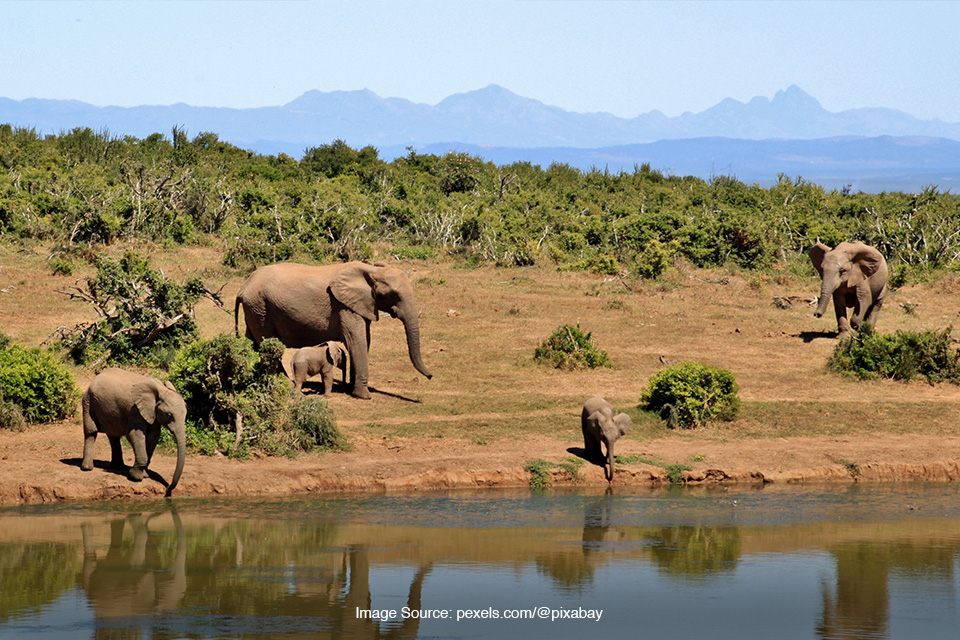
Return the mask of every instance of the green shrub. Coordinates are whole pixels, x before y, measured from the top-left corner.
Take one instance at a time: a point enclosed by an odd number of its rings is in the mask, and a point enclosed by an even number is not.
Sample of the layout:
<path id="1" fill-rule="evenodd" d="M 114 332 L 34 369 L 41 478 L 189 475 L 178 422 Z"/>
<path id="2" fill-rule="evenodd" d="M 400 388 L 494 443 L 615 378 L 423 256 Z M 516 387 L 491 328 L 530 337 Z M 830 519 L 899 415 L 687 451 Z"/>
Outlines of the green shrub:
<path id="1" fill-rule="evenodd" d="M 571 264 L 559 267 L 558 270 L 563 271 L 585 271 L 602 275 L 618 275 L 621 271 L 619 263 L 614 257 L 607 255 L 596 255 Z"/>
<path id="2" fill-rule="evenodd" d="M 921 332 L 898 331 L 894 334 L 880 334 L 868 325 L 863 325 L 858 332 L 839 342 L 828 362 L 828 368 L 836 372 L 852 374 L 861 379 L 872 379 L 881 378 L 907 381 L 922 377 L 932 384 L 945 381 L 960 385 L 960 353 L 954 347 L 950 327 L 940 331 L 929 330 Z"/>
<path id="3" fill-rule="evenodd" d="M 738 412 L 740 403 L 737 393 L 739 388 L 732 372 L 697 362 L 682 362 L 659 371 L 650 378 L 641 398 L 647 410 L 658 412 L 671 427 L 694 428 L 715 420 L 733 420 Z"/>
<path id="4" fill-rule="evenodd" d="M 551 336 L 535 349 L 534 360 L 542 364 L 547 364 L 555 368 L 571 370 L 582 369 L 589 369 L 612 366 L 608 354 L 604 351 L 597 349 L 591 342 L 592 334 L 582 332 L 578 323 L 576 327 L 566 324 L 558 328 Z"/>
<path id="5" fill-rule="evenodd" d="M 350 446 L 337 427 L 336 419 L 324 398 L 316 396 L 300 396 L 292 402 L 285 431 L 291 448 L 295 450 L 310 451 L 316 448 L 328 450 L 349 450 Z"/>
<path id="6" fill-rule="evenodd" d="M 22 425 L 13 406 L 18 408 L 23 419 L 30 423 L 41 423 L 64 419 L 75 412 L 78 394 L 73 377 L 69 370 L 49 354 L 35 347 L 29 348 L 14 344 L 0 350 L 0 401 L 4 406 L 2 411 L 7 428 L 15 428 Z"/>
<path id="7" fill-rule="evenodd" d="M 26 419 L 20 406 L 16 403 L 0 397 L 0 429 L 7 429 L 13 431 L 21 431 L 25 429 L 27 425 Z"/>
<path id="8" fill-rule="evenodd" d="M 151 268 L 147 259 L 129 250 L 119 261 L 104 257 L 94 258 L 97 275 L 86 280 L 85 287 L 76 286 L 70 296 L 87 302 L 96 308 L 98 319 L 90 323 L 83 323 L 72 328 L 61 330 L 61 341 L 76 363 L 92 362 L 141 363 L 159 364 L 154 356 L 179 347 L 197 337 L 197 327 L 193 315 L 193 307 L 202 294 L 219 300 L 207 290 L 200 280 L 195 278 L 181 285 L 165 277 L 161 271 Z"/>
<path id="9" fill-rule="evenodd" d="M 645 280 L 654 280 L 663 275 L 671 265 L 673 255 L 680 248 L 676 241 L 664 244 L 654 237 L 646 243 L 644 247 L 636 256 L 631 265 L 630 271 Z"/>

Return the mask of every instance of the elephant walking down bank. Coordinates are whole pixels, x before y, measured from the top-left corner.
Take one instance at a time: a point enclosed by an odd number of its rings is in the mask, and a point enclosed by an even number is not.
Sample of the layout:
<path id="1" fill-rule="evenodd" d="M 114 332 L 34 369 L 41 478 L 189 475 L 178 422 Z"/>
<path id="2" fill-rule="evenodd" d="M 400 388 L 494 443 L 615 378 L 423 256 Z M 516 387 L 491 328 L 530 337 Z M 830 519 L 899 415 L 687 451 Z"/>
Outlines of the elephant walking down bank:
<path id="1" fill-rule="evenodd" d="M 405 328 L 409 357 L 415 368 L 428 379 L 433 377 L 421 358 L 418 312 L 411 282 L 400 269 L 383 265 L 370 265 L 361 261 L 321 266 L 313 266 L 291 263 L 274 264 L 257 269 L 242 285 L 235 302 L 235 328 L 239 326 L 239 308 L 243 307 L 247 335 L 257 346 L 265 338 L 277 338 L 288 348 L 302 348 L 330 341 L 344 342 L 349 358 L 354 397 L 368 399 L 368 354 L 370 343 L 370 322 L 378 320 L 380 310 L 401 321 Z"/>
<path id="2" fill-rule="evenodd" d="M 828 305 L 832 299 L 838 325 L 838 337 L 843 337 L 850 332 L 851 326 L 855 331 L 864 322 L 875 326 L 884 300 L 888 277 L 888 268 L 884 258 L 877 249 L 860 242 L 842 242 L 833 249 L 819 242 L 808 251 L 811 261 L 822 279 L 819 303 L 814 315 L 819 318 L 825 313 Z M 853 314 L 848 322 L 846 308 L 853 308 Z"/>
<path id="3" fill-rule="evenodd" d="M 134 450 L 135 462 L 129 470 L 129 478 L 139 483 L 146 475 L 148 466 L 160 437 L 160 426 L 166 426 L 174 436 L 177 448 L 177 461 L 175 471 L 166 491 L 168 497 L 177 485 L 184 466 L 186 441 L 185 434 L 186 404 L 170 382 L 162 382 L 154 378 L 116 368 L 104 371 L 93 379 L 82 397 L 84 443 L 81 470 L 88 471 L 93 468 L 93 449 L 98 432 L 108 435 L 111 447 L 111 463 L 114 468 L 123 468 L 123 459 L 120 438 L 126 436 Z"/>

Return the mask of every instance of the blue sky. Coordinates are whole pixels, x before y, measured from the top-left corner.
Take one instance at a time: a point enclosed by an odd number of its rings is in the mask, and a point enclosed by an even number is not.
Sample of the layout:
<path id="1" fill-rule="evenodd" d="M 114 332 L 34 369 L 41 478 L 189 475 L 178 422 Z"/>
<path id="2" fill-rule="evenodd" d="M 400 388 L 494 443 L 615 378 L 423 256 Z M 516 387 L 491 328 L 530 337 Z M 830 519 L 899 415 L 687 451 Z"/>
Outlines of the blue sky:
<path id="1" fill-rule="evenodd" d="M 960 122 L 960 2 L 823 2 L 776 0 L 747 2 L 552 0 L 340 1 L 282 0 L 108 1 L 104 2 L 0 0 L 0 97 L 75 99 L 101 106 L 186 103 L 197 106 L 255 107 L 285 104 L 311 88 L 323 91 L 370 89 L 379 95 L 435 104 L 447 96 L 496 83 L 520 95 L 577 112 L 605 111 L 628 118 L 657 109 L 672 117 L 686 111 L 700 112 L 727 97 L 745 101 L 798 84 L 831 112 L 866 106 L 899 109 L 921 118 Z"/>

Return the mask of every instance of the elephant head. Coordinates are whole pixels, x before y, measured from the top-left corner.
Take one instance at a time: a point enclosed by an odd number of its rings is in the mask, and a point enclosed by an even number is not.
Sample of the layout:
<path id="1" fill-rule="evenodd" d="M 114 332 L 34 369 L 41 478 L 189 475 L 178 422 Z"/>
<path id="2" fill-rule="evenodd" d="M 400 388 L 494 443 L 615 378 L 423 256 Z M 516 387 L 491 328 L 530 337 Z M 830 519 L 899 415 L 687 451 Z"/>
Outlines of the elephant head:
<path id="1" fill-rule="evenodd" d="M 165 425 L 173 435 L 177 446 L 177 461 L 174 473 L 165 495 L 170 496 L 177 485 L 183 469 L 185 458 L 185 424 L 187 409 L 185 402 L 170 381 L 162 382 L 152 378 L 148 378 L 131 386 L 131 392 L 134 405 L 145 423 L 151 425 L 157 425 L 159 434 L 159 425 Z"/>
<path id="2" fill-rule="evenodd" d="M 336 300 L 368 321 L 376 321 L 382 311 L 401 321 L 405 328 L 409 356 L 412 363 L 418 371 L 429 379 L 432 375 L 423 362 L 420 349 L 420 335 L 418 311 L 414 298 L 412 285 L 408 277 L 399 269 L 381 264 L 371 265 L 363 263 L 355 263 L 342 270 L 331 282 L 329 289 Z"/>
<path id="3" fill-rule="evenodd" d="M 625 413 L 621 413 L 611 416 L 607 413 L 602 411 L 596 411 L 589 416 L 590 420 L 595 422 L 599 429 L 600 440 L 606 446 L 606 453 L 605 476 L 608 481 L 612 481 L 614 474 L 614 445 L 619 438 L 629 433 L 633 423 L 630 416 Z"/>
<path id="4" fill-rule="evenodd" d="M 809 250 L 810 260 L 822 279 L 819 303 L 814 315 L 821 318 L 831 301 L 835 300 L 839 322 L 841 313 L 845 316 L 845 307 L 855 307 L 855 313 L 850 322 L 856 329 L 863 319 L 874 320 L 882 300 L 887 278 L 887 268 L 885 260 L 877 249 L 859 242 L 843 242 L 833 249 L 819 242 Z M 840 324 L 841 333 L 846 329 Z"/>

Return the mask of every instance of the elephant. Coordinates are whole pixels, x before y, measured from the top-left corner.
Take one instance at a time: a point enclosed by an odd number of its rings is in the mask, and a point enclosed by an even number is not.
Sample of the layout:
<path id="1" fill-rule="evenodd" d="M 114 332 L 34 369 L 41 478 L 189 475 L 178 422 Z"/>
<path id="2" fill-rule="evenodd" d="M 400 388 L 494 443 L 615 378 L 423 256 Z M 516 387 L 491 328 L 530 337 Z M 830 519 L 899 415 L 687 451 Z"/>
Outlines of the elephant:
<path id="1" fill-rule="evenodd" d="M 179 481 L 185 461 L 185 424 L 187 409 L 183 399 L 170 382 L 162 382 L 154 378 L 117 368 L 104 370 L 93 379 L 82 397 L 84 443 L 81 470 L 88 471 L 93 468 L 93 448 L 98 433 L 105 433 L 109 438 L 112 452 L 111 465 L 115 468 L 123 468 L 123 457 L 120 440 L 125 435 L 134 449 L 135 463 L 129 470 L 130 479 L 139 483 L 146 475 L 148 466 L 160 437 L 160 426 L 166 426 L 174 436 L 177 448 L 177 461 L 175 471 L 165 493 L 169 497 Z"/>
<path id="2" fill-rule="evenodd" d="M 370 323 L 379 319 L 379 312 L 384 311 L 404 324 L 409 357 L 415 368 L 429 380 L 432 376 L 421 358 L 419 320 L 412 285 L 404 272 L 396 267 L 358 262 L 350 262 L 319 266 L 290 263 L 278 263 L 262 267 L 253 272 L 242 285 L 235 299 L 235 330 L 239 336 L 239 309 L 243 307 L 247 336 L 257 345 L 266 338 L 277 338 L 288 348 L 300 348 L 331 341 L 343 342 L 349 357 L 353 397 L 369 399 L 368 378 L 368 355 L 370 344 Z"/>
<path id="3" fill-rule="evenodd" d="M 109 522 L 109 547 L 105 554 L 97 556 L 98 530 L 88 522 L 82 523 L 83 562 L 78 581 L 95 616 L 96 631 L 93 637 L 142 637 L 142 618 L 177 610 L 181 605 L 188 588 L 187 563 L 187 534 L 179 515 L 175 510 L 171 510 L 177 546 L 172 560 L 167 552 L 170 535 L 150 530 L 149 523 L 163 513 L 147 515 L 136 513 Z"/>
<path id="4" fill-rule="evenodd" d="M 612 405 L 602 397 L 596 396 L 586 400 L 581 413 L 581 424 L 584 441 L 584 446 L 588 459 L 595 460 L 601 458 L 601 441 L 606 445 L 605 468 L 605 476 L 608 482 L 612 482 L 614 474 L 614 444 L 622 436 L 627 434 L 632 426 L 632 420 L 625 412 L 614 415 Z"/>
<path id="5" fill-rule="evenodd" d="M 851 329 L 857 330 L 863 322 L 875 326 L 885 296 L 888 277 L 888 269 L 885 259 L 877 249 L 860 242 L 841 242 L 834 250 L 818 241 L 809 251 L 811 261 L 822 279 L 819 303 L 814 315 L 819 318 L 825 313 L 829 302 L 832 297 L 837 320 L 839 338 L 848 335 Z M 854 310 L 849 322 L 846 316 L 848 306 Z"/>
<path id="6" fill-rule="evenodd" d="M 291 361 L 292 377 L 296 391 L 301 392 L 303 383 L 309 378 L 318 374 L 322 376 L 324 395 L 331 395 L 334 381 L 334 368 L 340 368 L 346 383 L 346 358 L 338 343 L 330 342 L 321 345 L 299 349 Z"/>

